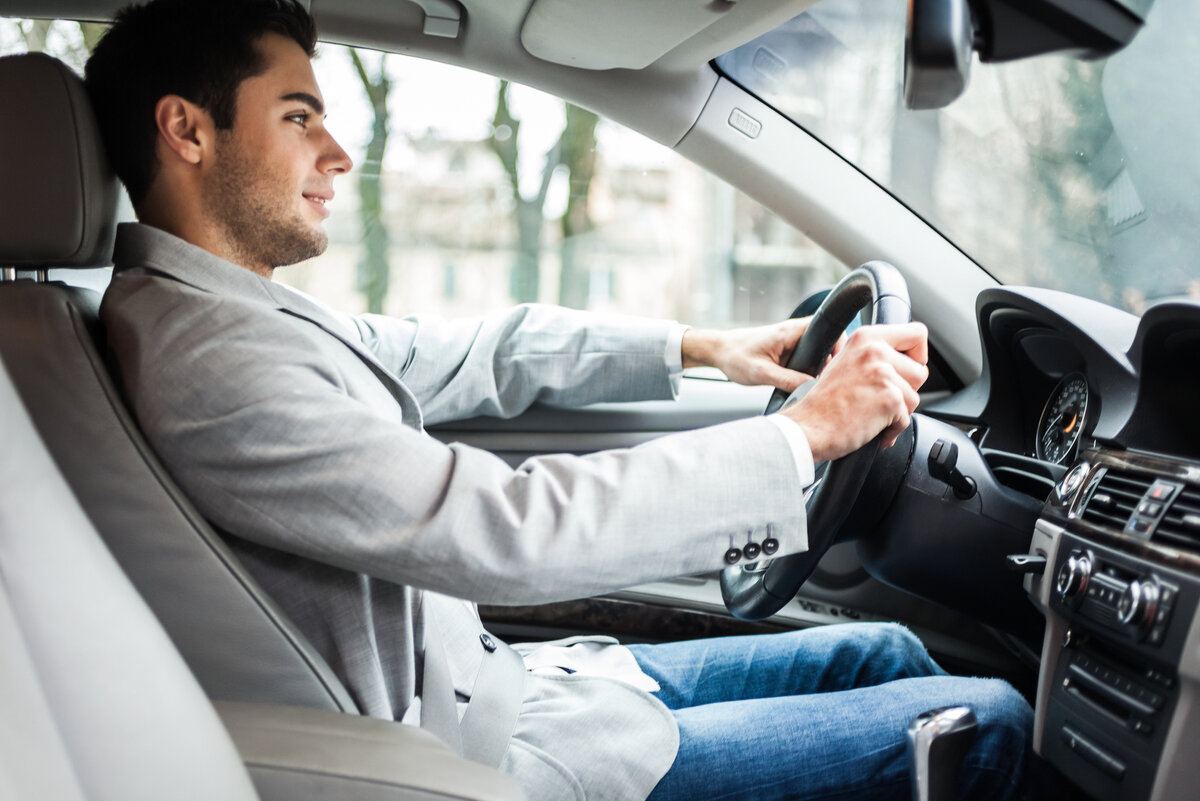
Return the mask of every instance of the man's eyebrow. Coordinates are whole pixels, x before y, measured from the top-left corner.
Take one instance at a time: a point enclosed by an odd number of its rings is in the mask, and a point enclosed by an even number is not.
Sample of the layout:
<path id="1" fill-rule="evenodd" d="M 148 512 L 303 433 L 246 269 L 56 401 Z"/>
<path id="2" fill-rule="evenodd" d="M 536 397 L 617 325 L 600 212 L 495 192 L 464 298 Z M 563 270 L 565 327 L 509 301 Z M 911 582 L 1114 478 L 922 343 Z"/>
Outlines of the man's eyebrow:
<path id="1" fill-rule="evenodd" d="M 299 101 L 308 105 L 318 114 L 324 114 L 325 110 L 324 105 L 320 99 L 313 95 L 306 92 L 292 92 L 281 97 L 280 100 L 291 101 Z"/>

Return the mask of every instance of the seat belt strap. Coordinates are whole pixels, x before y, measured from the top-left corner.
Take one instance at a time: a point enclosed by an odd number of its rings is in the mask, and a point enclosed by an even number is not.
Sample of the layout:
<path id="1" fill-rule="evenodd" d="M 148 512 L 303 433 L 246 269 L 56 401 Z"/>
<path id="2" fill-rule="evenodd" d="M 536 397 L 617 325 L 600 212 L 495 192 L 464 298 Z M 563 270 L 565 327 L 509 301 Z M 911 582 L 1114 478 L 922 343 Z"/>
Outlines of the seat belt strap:
<path id="1" fill-rule="evenodd" d="M 522 657 L 506 644 L 484 632 L 479 637 L 485 651 L 473 688 L 469 705 L 461 723 L 463 753 L 467 758 L 494 767 L 499 766 L 513 734 L 524 695 L 525 666 Z"/>
<path id="2" fill-rule="evenodd" d="M 506 644 L 484 632 L 479 639 L 484 651 L 466 711 L 460 723 L 455 692 L 444 648 L 435 616 L 426 614 L 423 674 L 421 696 L 420 726 L 444 741 L 458 754 L 474 761 L 498 768 L 508 747 L 524 697 L 525 666 L 522 657 Z"/>
<path id="3" fill-rule="evenodd" d="M 421 694 L 420 727 L 440 738 L 461 757 L 464 753 L 454 687 L 442 642 L 436 622 L 426 615 L 424 630 L 424 643 L 423 672 Z"/>

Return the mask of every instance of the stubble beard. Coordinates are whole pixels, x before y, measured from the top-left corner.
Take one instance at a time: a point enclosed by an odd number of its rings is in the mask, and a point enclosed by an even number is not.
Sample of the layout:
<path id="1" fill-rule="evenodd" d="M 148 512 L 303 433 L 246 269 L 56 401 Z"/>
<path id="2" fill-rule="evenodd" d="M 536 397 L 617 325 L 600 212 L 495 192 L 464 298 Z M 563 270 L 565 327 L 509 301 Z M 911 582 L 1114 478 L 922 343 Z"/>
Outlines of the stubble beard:
<path id="1" fill-rule="evenodd" d="M 328 247 L 328 235 L 319 227 L 310 225 L 300 216 L 289 193 L 294 190 L 288 178 L 246 157 L 226 133 L 218 134 L 217 155 L 223 168 L 209 176 L 208 196 L 211 200 L 210 215 L 226 235 L 226 244 L 238 264 L 259 271 L 265 269 L 268 273 L 276 267 L 294 264 L 319 255 Z"/>

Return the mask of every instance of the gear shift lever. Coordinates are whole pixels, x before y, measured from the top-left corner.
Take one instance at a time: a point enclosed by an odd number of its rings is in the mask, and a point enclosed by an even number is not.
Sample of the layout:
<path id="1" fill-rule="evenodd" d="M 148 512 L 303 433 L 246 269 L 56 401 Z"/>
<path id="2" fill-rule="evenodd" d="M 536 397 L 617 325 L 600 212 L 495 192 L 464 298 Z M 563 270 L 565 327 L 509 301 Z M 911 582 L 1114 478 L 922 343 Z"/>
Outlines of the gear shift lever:
<path id="1" fill-rule="evenodd" d="M 978 727 L 976 717 L 970 708 L 963 706 L 954 706 L 930 710 L 911 720 L 907 730 L 911 772 L 913 801 L 953 801 L 960 764 L 976 735 Z"/>

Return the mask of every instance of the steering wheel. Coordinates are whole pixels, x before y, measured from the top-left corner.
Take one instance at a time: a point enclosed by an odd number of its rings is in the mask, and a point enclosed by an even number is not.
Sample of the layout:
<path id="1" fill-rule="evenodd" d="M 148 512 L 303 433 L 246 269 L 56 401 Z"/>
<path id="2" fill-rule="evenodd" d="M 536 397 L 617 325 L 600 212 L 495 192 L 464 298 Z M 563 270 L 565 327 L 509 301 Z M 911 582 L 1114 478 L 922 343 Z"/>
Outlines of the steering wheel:
<path id="1" fill-rule="evenodd" d="M 797 554 L 726 568 L 721 575 L 721 590 L 726 607 L 737 618 L 756 621 L 774 614 L 793 598 L 826 551 L 839 539 L 839 531 L 857 500 L 879 447 L 879 438 L 835 461 L 817 464 L 815 483 L 806 497 L 808 550 Z M 893 265 L 873 260 L 852 271 L 832 289 L 815 313 L 786 367 L 815 376 L 819 374 L 842 333 L 862 310 L 868 324 L 897 324 L 911 321 L 911 308 L 905 279 Z M 791 396 L 777 388 L 763 413 L 774 413 L 790 399 L 803 397 L 816 381 L 803 383 Z"/>

